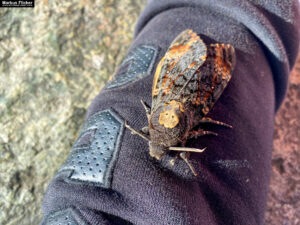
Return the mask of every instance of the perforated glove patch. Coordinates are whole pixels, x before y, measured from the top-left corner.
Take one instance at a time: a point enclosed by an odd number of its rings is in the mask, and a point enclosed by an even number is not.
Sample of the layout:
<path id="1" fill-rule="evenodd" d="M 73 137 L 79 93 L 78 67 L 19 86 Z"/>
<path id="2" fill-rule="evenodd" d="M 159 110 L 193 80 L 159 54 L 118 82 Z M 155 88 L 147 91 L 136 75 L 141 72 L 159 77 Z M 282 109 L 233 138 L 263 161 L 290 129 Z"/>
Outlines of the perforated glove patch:
<path id="1" fill-rule="evenodd" d="M 112 172 L 119 149 L 120 141 L 123 131 L 123 121 L 118 114 L 111 109 L 107 110 L 101 111 L 92 116 L 86 121 L 78 138 L 71 150 L 70 154 L 68 158 L 61 168 L 58 173 L 69 171 L 69 175 L 67 181 L 83 183 L 95 186 L 99 186 L 109 188 L 111 184 L 111 180 Z"/>
<path id="2" fill-rule="evenodd" d="M 120 87 L 136 81 L 139 79 L 149 75 L 152 70 L 158 52 L 158 48 L 150 45 L 140 45 L 129 52 L 120 66 L 118 70 L 111 81 L 105 86 L 105 89 L 115 88 L 116 87 Z"/>
<path id="3" fill-rule="evenodd" d="M 86 224 L 81 217 L 80 213 L 76 210 L 72 208 L 67 208 L 49 215 L 46 219 L 42 224 L 43 225 L 86 225 Z"/>

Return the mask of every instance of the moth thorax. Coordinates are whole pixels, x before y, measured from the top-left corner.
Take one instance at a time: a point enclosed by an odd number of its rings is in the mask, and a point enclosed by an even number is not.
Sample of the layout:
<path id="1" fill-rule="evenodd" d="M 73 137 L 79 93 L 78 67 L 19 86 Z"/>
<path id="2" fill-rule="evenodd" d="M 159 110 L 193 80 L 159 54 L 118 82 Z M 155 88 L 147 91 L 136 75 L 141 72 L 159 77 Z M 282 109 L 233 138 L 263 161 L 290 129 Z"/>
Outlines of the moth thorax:
<path id="1" fill-rule="evenodd" d="M 163 109 L 161 113 L 159 115 L 159 124 L 164 126 L 166 128 L 173 128 L 178 125 L 180 117 L 180 113 L 184 111 L 181 103 L 174 100 L 173 100 L 168 103 L 165 104 Z"/>

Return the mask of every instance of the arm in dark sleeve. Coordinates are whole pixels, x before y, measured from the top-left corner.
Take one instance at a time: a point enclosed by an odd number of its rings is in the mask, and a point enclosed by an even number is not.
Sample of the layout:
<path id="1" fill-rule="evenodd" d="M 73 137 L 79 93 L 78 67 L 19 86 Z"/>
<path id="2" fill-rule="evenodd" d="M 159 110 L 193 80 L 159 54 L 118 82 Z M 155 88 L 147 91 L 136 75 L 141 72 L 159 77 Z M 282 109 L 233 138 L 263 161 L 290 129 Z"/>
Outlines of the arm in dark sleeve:
<path id="1" fill-rule="evenodd" d="M 173 0 L 157 1 L 151 0 L 141 15 L 136 28 L 135 39 L 115 77 L 100 93 L 95 99 L 89 109 L 86 121 L 78 138 L 71 151 L 70 155 L 50 184 L 44 198 L 43 208 L 45 216 L 42 224 L 52 224 L 65 218 L 79 224 L 212 224 L 241 224 L 246 225 L 263 224 L 265 207 L 270 174 L 274 116 L 284 97 L 287 87 L 288 75 L 295 61 L 299 44 L 299 6 L 297 1 L 229 0 Z M 191 155 L 191 161 L 199 175 L 195 178 L 183 161 L 178 160 L 173 167 L 169 164 L 170 156 L 165 156 L 160 162 L 150 157 L 147 143 L 139 137 L 131 135 L 130 131 L 124 128 L 124 120 L 128 121 L 132 126 L 138 129 L 147 125 L 147 119 L 140 98 L 151 104 L 151 90 L 154 71 L 158 61 L 162 58 L 173 39 L 185 29 L 191 29 L 200 35 L 206 43 L 229 43 L 236 48 L 236 66 L 228 86 L 209 114 L 213 119 L 222 121 L 232 125 L 233 129 L 209 125 L 205 128 L 218 133 L 218 137 L 206 136 L 187 142 L 188 146 L 208 148 L 204 153 Z"/>

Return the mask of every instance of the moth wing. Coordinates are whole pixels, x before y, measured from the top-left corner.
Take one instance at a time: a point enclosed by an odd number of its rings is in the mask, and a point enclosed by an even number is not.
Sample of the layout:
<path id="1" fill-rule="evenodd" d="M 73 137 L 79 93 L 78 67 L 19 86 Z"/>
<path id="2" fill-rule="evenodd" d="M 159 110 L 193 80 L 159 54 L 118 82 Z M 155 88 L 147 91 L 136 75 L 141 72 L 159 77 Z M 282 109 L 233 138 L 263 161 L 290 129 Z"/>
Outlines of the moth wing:
<path id="1" fill-rule="evenodd" d="M 162 102 L 168 102 L 172 96 L 176 96 L 184 85 L 194 74 L 199 67 L 205 62 L 207 54 L 207 49 L 205 44 L 202 40 L 196 33 L 191 30 L 185 30 L 175 38 L 175 39 L 171 44 L 166 53 L 159 63 L 154 77 L 152 89 L 152 110 Z"/>
<path id="2" fill-rule="evenodd" d="M 227 44 L 211 44 L 208 48 L 207 53 L 207 57 L 205 62 L 196 72 L 193 79 L 189 83 L 186 88 L 183 92 L 181 97 L 186 103 L 190 103 L 199 109 L 200 109 L 202 117 L 206 115 L 210 110 L 214 104 L 219 98 L 223 92 L 232 76 L 232 72 L 235 66 L 235 50 L 231 45 Z"/>

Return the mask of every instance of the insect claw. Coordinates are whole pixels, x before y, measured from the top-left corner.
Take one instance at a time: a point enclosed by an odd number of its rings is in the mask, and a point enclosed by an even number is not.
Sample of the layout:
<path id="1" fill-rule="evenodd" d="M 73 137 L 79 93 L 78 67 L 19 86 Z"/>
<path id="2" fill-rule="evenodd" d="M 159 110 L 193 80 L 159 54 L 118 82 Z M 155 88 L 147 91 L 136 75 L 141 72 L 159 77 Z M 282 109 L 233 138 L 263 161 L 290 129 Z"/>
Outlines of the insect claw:
<path id="1" fill-rule="evenodd" d="M 141 131 L 143 134 L 149 135 L 149 127 L 146 126 L 142 128 Z"/>
<path id="2" fill-rule="evenodd" d="M 175 164 L 175 159 L 174 158 L 169 161 L 169 162 L 171 166 L 174 166 Z"/>
<path id="3" fill-rule="evenodd" d="M 220 122 L 222 123 L 218 125 L 221 125 L 232 129 L 234 127 L 232 125 Z"/>
<path id="4" fill-rule="evenodd" d="M 205 151 L 207 148 L 206 146 L 205 148 L 201 149 L 201 152 Z"/>
<path id="5" fill-rule="evenodd" d="M 210 131 L 205 131 L 205 134 L 208 135 L 213 135 L 218 136 L 218 133 L 217 133 Z"/>
<path id="6" fill-rule="evenodd" d="M 218 136 L 218 133 L 212 132 L 213 131 L 208 131 L 202 130 L 201 128 L 197 131 L 190 131 L 189 134 L 189 138 L 196 138 L 200 136 L 209 135 L 213 135 Z"/>

